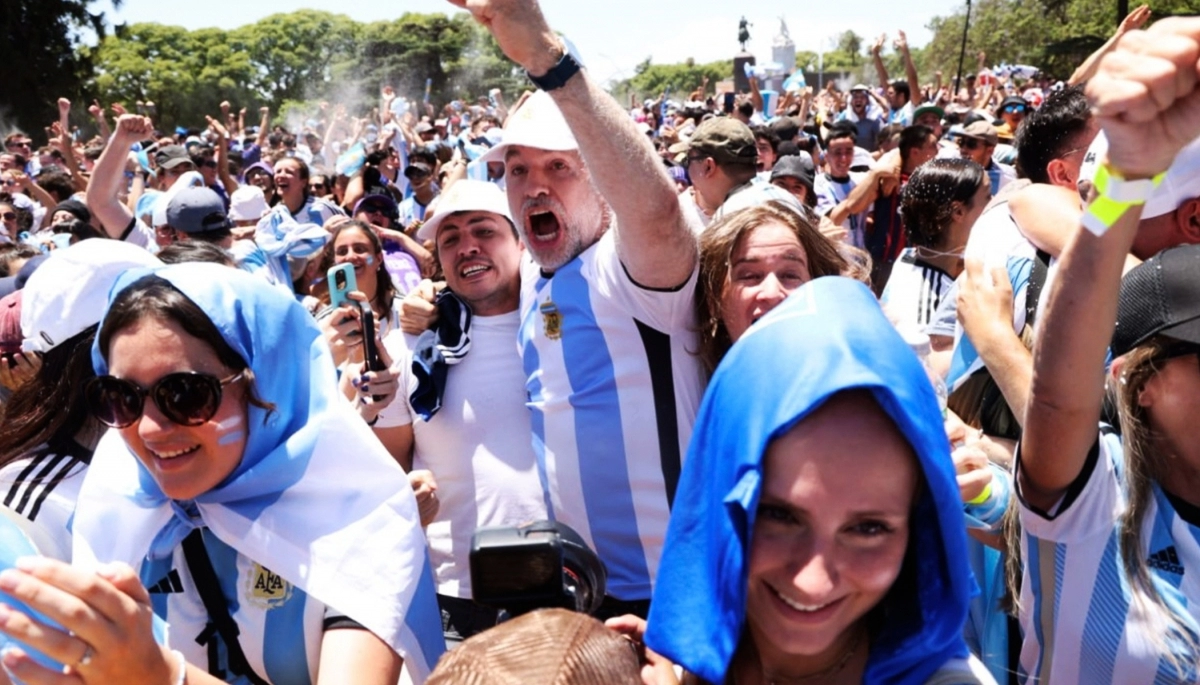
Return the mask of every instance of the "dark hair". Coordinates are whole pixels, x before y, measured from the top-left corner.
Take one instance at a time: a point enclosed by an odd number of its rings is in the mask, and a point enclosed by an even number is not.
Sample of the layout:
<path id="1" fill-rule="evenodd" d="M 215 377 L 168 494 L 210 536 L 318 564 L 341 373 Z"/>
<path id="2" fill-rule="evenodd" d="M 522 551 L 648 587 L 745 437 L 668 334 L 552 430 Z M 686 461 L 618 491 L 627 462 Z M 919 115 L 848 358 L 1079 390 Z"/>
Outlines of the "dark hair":
<path id="1" fill-rule="evenodd" d="M 17 388 L 7 403 L 0 407 L 0 466 L 6 465 L 54 438 L 72 437 L 88 424 L 89 415 L 83 391 L 84 386 L 94 375 L 91 357 L 91 348 L 96 329 L 95 324 L 45 353 L 40 367 L 34 377 Z"/>
<path id="2" fill-rule="evenodd" d="M 325 246 L 322 260 L 321 273 L 325 273 L 335 264 L 335 244 L 339 236 L 347 230 L 357 229 L 366 236 L 377 256 L 376 274 L 377 284 L 373 307 L 384 317 L 390 317 L 393 299 L 396 295 L 396 289 L 390 274 L 386 268 L 382 241 L 370 225 L 360 220 L 354 219 L 338 224 L 332 231 Z M 322 299 L 327 305 L 329 296 L 327 292 Z M 377 321 L 377 325 L 382 325 L 383 321 Z"/>
<path id="3" fill-rule="evenodd" d="M 89 223 L 80 220 L 76 218 L 72 218 L 68 220 L 51 225 L 52 233 L 59 234 L 69 234 L 73 236 L 76 242 L 89 239 L 106 237 Z"/>
<path id="4" fill-rule="evenodd" d="M 889 84 L 895 93 L 902 94 L 906 97 L 906 100 L 911 100 L 911 91 L 907 81 L 896 79 Z"/>
<path id="5" fill-rule="evenodd" d="M 912 150 L 925 144 L 933 133 L 932 129 L 923 125 L 915 124 L 904 128 L 900 133 L 899 147 L 902 160 L 907 161 Z"/>
<path id="6" fill-rule="evenodd" d="M 300 158 L 289 156 L 283 156 L 274 163 L 278 164 L 289 161 L 297 165 L 297 170 L 298 176 L 301 182 L 300 185 L 303 197 L 306 202 L 310 195 L 310 191 L 308 185 L 308 181 L 310 177 L 310 171 L 308 165 Z M 273 172 L 272 174 L 272 182 L 274 183 Z"/>
<path id="7" fill-rule="evenodd" d="M 260 398 L 257 394 L 253 371 L 239 353 L 230 346 L 205 312 L 168 281 L 158 276 L 148 275 L 136 281 L 120 292 L 112 302 L 96 336 L 99 350 L 105 361 L 109 362 L 109 351 L 114 335 L 147 318 L 172 322 L 181 327 L 185 333 L 208 345 L 222 364 L 232 370 L 243 373 L 248 403 L 271 412 L 276 406 Z"/>
<path id="8" fill-rule="evenodd" d="M 31 211 L 15 204 L 12 194 L 4 193 L 0 195 L 0 204 L 6 205 L 11 207 L 16 217 L 18 228 L 18 232 L 27 232 L 32 230 L 33 226 L 33 215 Z M 15 240 L 18 236 L 10 236 L 10 238 Z"/>
<path id="9" fill-rule="evenodd" d="M 757 140 L 761 139 L 766 141 L 774 152 L 778 153 L 778 148 L 781 141 L 779 134 L 769 126 L 763 125 L 752 127 L 753 136 Z"/>
<path id="10" fill-rule="evenodd" d="M 1016 132 L 1015 145 L 1017 156 L 1016 167 L 1019 175 L 1036 183 L 1050 183 L 1047 168 L 1050 162 L 1060 158 L 1077 148 L 1080 142 L 1080 136 L 1087 132 L 1092 118 L 1091 108 L 1084 94 L 1083 85 L 1077 85 L 1050 94 L 1040 107 L 1027 115 Z"/>
<path id="11" fill-rule="evenodd" d="M 749 101 L 743 101 L 737 105 L 736 111 L 743 116 L 750 117 L 754 115 L 754 105 Z"/>
<path id="12" fill-rule="evenodd" d="M 27 260 L 40 254 L 38 250 L 32 246 L 24 243 L 14 242 L 0 245 L 0 277 L 4 277 L 17 275 L 11 272 L 11 263 L 18 259 L 23 259 Z"/>
<path id="13" fill-rule="evenodd" d="M 857 140 L 857 131 L 853 124 L 848 122 L 838 122 L 828 127 L 828 133 L 826 139 L 826 147 L 834 141 L 839 139 L 848 138 L 856 142 Z"/>
<path id="14" fill-rule="evenodd" d="M 214 263 L 236 268 L 237 264 L 228 252 L 214 243 L 201 240 L 186 240 L 175 242 L 161 249 L 157 256 L 163 262 L 169 264 L 177 264 L 191 262 L 201 262 Z"/>
<path id="15" fill-rule="evenodd" d="M 876 143 L 878 147 L 882 147 L 885 143 L 890 141 L 894 138 L 898 138 L 903 131 L 904 125 L 897 123 L 893 123 L 882 127 L 876 137 Z"/>
<path id="16" fill-rule="evenodd" d="M 899 211 L 910 243 L 922 247 L 937 247 L 951 221 L 955 202 L 970 207 L 976 193 L 987 178 L 981 167 L 973 161 L 956 158 L 940 158 L 932 160 L 916 169 L 901 192 Z"/>
<path id="17" fill-rule="evenodd" d="M 409 153 L 409 164 L 418 161 L 424 162 L 433 167 L 438 163 L 438 157 L 436 152 L 432 146 L 422 146 L 416 148 Z"/>
<path id="18" fill-rule="evenodd" d="M 794 232 L 807 256 L 809 273 L 812 278 L 830 275 L 841 275 L 849 270 L 848 262 L 831 241 L 819 232 L 809 213 L 802 215 L 790 206 L 779 201 L 770 201 L 763 204 L 731 213 L 708 227 L 701 236 L 699 246 L 699 273 L 694 299 L 697 324 L 701 327 L 699 348 L 697 354 L 707 373 L 711 374 L 733 343 L 723 322 L 721 303 L 729 277 L 732 256 L 740 242 L 755 229 L 772 222 L 782 223 Z"/>
<path id="19" fill-rule="evenodd" d="M 64 202 L 72 197 L 75 192 L 74 186 L 68 173 L 56 168 L 41 171 L 35 178 L 37 184 L 53 196 L 58 203 Z"/>

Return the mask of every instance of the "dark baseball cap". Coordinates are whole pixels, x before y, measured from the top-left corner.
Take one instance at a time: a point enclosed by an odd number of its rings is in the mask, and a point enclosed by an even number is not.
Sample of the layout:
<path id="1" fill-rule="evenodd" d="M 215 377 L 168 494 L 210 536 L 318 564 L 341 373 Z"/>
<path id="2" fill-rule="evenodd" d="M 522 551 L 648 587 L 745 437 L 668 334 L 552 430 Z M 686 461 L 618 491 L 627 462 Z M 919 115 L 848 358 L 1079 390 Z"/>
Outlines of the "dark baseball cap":
<path id="1" fill-rule="evenodd" d="M 781 177 L 793 177 L 798 179 L 807 186 L 811 187 L 813 183 L 813 173 L 811 157 L 807 160 L 798 155 L 787 155 L 778 159 L 773 166 L 770 176 L 771 181 Z"/>
<path id="2" fill-rule="evenodd" d="M 757 151 L 753 132 L 747 125 L 732 117 L 715 117 L 700 124 L 688 142 L 688 152 L 698 152 L 713 159 L 718 163 L 746 163 L 753 164 L 757 159 Z"/>
<path id="3" fill-rule="evenodd" d="M 394 199 L 390 196 L 385 194 L 371 194 L 362 198 L 354 207 L 353 214 L 356 215 L 361 211 L 368 209 L 381 209 L 388 218 L 393 221 L 398 221 L 399 217 L 398 206 Z"/>
<path id="4" fill-rule="evenodd" d="M 186 149 L 182 146 L 178 145 L 168 145 L 158 150 L 155 154 L 155 162 L 157 167 L 164 169 L 171 169 L 184 163 L 193 164 L 192 160 Z"/>
<path id="5" fill-rule="evenodd" d="M 216 192 L 204 187 L 190 187 L 181 190 L 169 201 L 166 211 L 168 225 L 177 230 L 190 234 L 212 233 L 230 230 L 234 226 L 226 212 L 223 202 Z"/>
<path id="6" fill-rule="evenodd" d="M 1200 344 L 1200 244 L 1190 244 L 1164 250 L 1128 272 L 1122 280 L 1119 299 L 1116 325 L 1111 343 L 1113 356 L 1121 356 L 1158 334 L 1186 342 Z"/>

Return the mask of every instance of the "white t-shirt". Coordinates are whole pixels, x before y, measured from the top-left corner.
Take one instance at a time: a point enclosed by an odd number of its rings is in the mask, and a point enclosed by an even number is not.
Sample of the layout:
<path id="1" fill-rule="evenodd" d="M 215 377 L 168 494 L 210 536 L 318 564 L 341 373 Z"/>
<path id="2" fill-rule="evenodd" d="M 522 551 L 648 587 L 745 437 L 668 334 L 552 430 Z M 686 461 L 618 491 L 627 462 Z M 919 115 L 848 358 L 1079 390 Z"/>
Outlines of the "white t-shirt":
<path id="1" fill-rule="evenodd" d="M 1153 631 L 1148 615 L 1134 608 L 1119 546 L 1120 518 L 1128 505 L 1123 483 L 1124 457 L 1120 437 L 1103 429 L 1081 476 L 1051 512 L 1039 513 L 1020 501 L 1021 549 L 1024 564 L 1021 595 L 1021 622 L 1025 638 L 1019 662 L 1028 682 L 1089 685 L 1096 683 L 1157 683 L 1196 682 L 1199 655 L 1177 648 L 1178 659 L 1189 671 L 1184 679 L 1177 676 L 1151 638 Z M 1200 634 L 1200 528 L 1182 519 L 1162 490 L 1156 484 L 1144 518 L 1140 555 L 1145 559 L 1152 582 L 1163 602 L 1195 635 Z"/>
<path id="2" fill-rule="evenodd" d="M 399 371 L 399 385 L 403 393 L 379 414 L 377 428 L 412 424 L 414 433 L 413 468 L 430 470 L 436 479 L 440 506 L 436 519 L 425 530 L 439 594 L 463 598 L 472 598 L 468 560 L 472 535 L 479 526 L 514 526 L 547 517 L 545 497 L 530 439 L 530 412 L 525 406 L 525 376 L 516 342 L 520 313 L 515 311 L 500 316 L 473 316 L 469 331 L 471 346 L 464 359 L 449 368 L 440 410 L 426 423 L 407 401 L 417 382 L 412 373 L 412 350 L 418 338 L 394 330 L 383 342 Z"/>
<path id="3" fill-rule="evenodd" d="M 547 279 L 528 257 L 522 271 L 520 346 L 527 378 L 528 406 L 532 409 L 533 447 L 549 491 L 552 516 L 576 530 L 607 566 L 609 594 L 623 600 L 649 599 L 664 541 L 670 506 L 703 389 L 694 322 L 693 299 L 697 271 L 676 290 L 651 290 L 633 283 L 617 255 L 614 230 L 609 231 L 595 244 Z"/>

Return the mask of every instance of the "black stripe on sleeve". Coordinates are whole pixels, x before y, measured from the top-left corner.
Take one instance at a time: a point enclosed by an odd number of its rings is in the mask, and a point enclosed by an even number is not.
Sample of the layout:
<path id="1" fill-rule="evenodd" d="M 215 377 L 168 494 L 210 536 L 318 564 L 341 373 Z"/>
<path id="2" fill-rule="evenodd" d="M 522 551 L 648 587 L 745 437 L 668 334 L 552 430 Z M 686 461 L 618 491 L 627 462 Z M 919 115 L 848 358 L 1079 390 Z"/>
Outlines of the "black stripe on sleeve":
<path id="1" fill-rule="evenodd" d="M 671 343 L 670 336 L 634 319 L 645 349 L 652 386 L 660 460 L 669 508 L 672 507 L 681 469 L 681 455 L 679 445 L 678 422 L 674 384 Z"/>
<path id="2" fill-rule="evenodd" d="M 42 469 L 37 473 L 31 486 L 27 488 L 24 494 L 18 503 L 13 509 L 17 512 L 28 516 L 25 509 L 38 485 L 45 483 L 45 479 L 59 466 L 64 459 L 70 459 L 70 457 L 63 455 L 55 455 L 50 458 Z"/>
<path id="3" fill-rule="evenodd" d="M 77 459 L 71 458 L 64 466 L 55 473 L 48 483 L 43 486 L 40 493 L 29 512 L 28 517 L 31 521 L 35 520 L 43 503 L 47 497 L 71 471 L 75 466 L 79 463 Z"/>
<path id="4" fill-rule="evenodd" d="M 3 502 L 4 506 L 12 507 L 12 502 L 15 497 L 22 487 L 28 485 L 28 489 L 33 487 L 33 484 L 27 484 L 27 480 L 31 474 L 37 467 L 40 462 L 38 458 L 32 458 L 25 467 L 18 475 Z"/>

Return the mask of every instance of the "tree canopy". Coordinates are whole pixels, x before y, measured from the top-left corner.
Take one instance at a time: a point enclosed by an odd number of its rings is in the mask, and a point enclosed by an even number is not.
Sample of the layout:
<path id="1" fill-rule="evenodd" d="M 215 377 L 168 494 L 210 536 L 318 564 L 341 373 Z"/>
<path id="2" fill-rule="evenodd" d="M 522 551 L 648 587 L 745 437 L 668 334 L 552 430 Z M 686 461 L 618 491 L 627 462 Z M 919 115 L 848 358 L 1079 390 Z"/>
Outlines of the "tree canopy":
<path id="1" fill-rule="evenodd" d="M 4 104 L 0 104 L 0 128 L 11 122 L 28 131 L 38 130 L 56 118 L 56 99 L 62 96 L 73 98 L 80 96 L 80 82 L 90 70 L 90 64 L 79 48 L 80 30 L 89 29 L 103 37 L 106 25 L 104 12 L 92 12 L 93 0 L 3 0 L 0 4 L 0 91 L 6 95 Z M 120 6 L 120 0 L 109 0 L 114 9 Z"/>
<path id="2" fill-rule="evenodd" d="M 88 54 L 96 68 L 86 87 L 103 101 L 155 101 L 163 125 L 194 124 L 216 111 L 222 99 L 252 111 L 264 104 L 274 111 L 314 109 L 318 102 L 337 103 L 359 112 L 377 102 L 382 85 L 391 85 L 400 96 L 419 101 L 424 95 L 426 78 L 431 81 L 431 97 L 438 102 L 482 95 L 493 86 L 511 91 L 522 84 L 490 35 L 464 14 L 455 15 L 406 13 L 394 20 L 359 24 L 344 15 L 312 10 L 300 10 L 285 14 L 276 14 L 235 30 L 205 29 L 194 31 L 156 24 L 136 24 L 106 37 Z"/>

